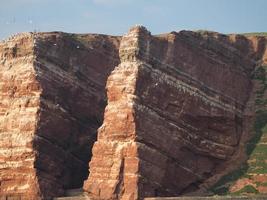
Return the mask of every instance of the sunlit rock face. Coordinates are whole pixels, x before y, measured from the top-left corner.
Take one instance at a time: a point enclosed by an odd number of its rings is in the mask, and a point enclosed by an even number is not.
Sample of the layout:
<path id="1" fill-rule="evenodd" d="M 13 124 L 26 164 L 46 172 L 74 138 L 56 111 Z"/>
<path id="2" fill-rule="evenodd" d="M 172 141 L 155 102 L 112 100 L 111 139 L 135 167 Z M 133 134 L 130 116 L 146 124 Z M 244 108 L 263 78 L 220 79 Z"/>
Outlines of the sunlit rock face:
<path id="1" fill-rule="evenodd" d="M 251 98 L 254 85 L 251 78 L 257 65 L 267 63 L 266 39 L 262 37 L 246 37 L 238 35 L 224 35 L 212 32 L 199 32 L 183 31 L 153 36 L 143 27 L 138 26 L 131 29 L 124 37 L 95 34 L 37 33 L 20 34 L 0 43 L 0 196 L 27 200 L 48 199 L 58 196 L 64 196 L 66 190 L 83 187 L 91 198 L 100 199 L 140 199 L 144 197 L 167 196 L 177 196 L 197 192 L 204 193 L 223 175 L 246 159 L 244 152 L 244 143 L 252 135 L 250 131 L 254 117 L 254 108 Z"/>

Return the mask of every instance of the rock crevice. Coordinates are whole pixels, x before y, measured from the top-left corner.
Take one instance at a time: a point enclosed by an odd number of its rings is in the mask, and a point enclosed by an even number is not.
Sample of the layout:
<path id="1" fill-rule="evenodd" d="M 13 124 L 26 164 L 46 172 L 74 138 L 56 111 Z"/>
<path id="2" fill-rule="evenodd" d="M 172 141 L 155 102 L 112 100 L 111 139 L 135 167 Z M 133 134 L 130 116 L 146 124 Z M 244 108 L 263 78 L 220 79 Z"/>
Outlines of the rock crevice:
<path id="1" fill-rule="evenodd" d="M 94 199 L 141 199 L 147 197 L 184 195 L 196 192 L 203 193 L 225 174 L 238 166 L 247 158 L 244 151 L 246 141 L 254 135 L 251 129 L 255 115 L 255 107 L 252 97 L 256 87 L 252 77 L 259 65 L 266 65 L 267 61 L 266 37 L 234 35 L 225 35 L 213 32 L 200 32 L 184 31 L 158 35 L 153 35 L 145 27 L 139 26 L 131 28 L 124 37 L 93 34 L 70 34 L 58 32 L 46 33 L 32 33 L 20 34 L 0 44 L 0 195 L 6 197 L 31 200 L 42 199 L 51 199 L 57 196 L 64 196 L 67 190 L 82 187 Z"/>

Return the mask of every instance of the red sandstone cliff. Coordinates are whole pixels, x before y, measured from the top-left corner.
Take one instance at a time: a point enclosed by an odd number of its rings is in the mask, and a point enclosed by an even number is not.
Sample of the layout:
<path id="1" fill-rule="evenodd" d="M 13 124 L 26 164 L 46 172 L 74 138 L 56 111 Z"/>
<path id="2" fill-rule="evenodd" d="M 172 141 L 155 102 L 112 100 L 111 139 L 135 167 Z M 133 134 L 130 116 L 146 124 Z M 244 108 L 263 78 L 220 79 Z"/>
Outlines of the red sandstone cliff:
<path id="1" fill-rule="evenodd" d="M 85 179 L 84 188 L 93 199 L 139 199 L 156 196 L 176 196 L 196 192 L 205 192 L 225 174 L 239 166 L 247 157 L 244 152 L 245 143 L 254 134 L 251 130 L 255 114 L 253 95 L 255 86 L 252 76 L 257 66 L 267 64 L 266 37 L 247 37 L 239 35 L 226 35 L 210 32 L 197 32 L 185 31 L 153 36 L 143 27 L 134 27 L 123 37 L 96 35 L 79 35 L 60 33 L 43 33 L 19 35 L 8 41 L 0 43 L 0 131 L 1 143 L 0 159 L 0 195 L 27 199 L 50 199 L 56 196 L 63 196 L 66 189 L 82 187 Z M 89 176 L 87 180 L 89 160 Z"/>
<path id="2" fill-rule="evenodd" d="M 96 139 L 96 130 L 101 125 L 103 118 L 103 113 L 106 103 L 105 85 L 108 74 L 118 63 L 118 45 L 121 38 L 101 35 L 73 35 L 61 33 L 45 33 L 43 34 L 26 34 L 20 35 L 0 45 L 1 58 L 0 75 L 0 90 L 1 106 L 0 127 L 1 137 L 0 194 L 29 200 L 46 199 L 64 195 L 64 190 L 71 188 L 81 188 L 88 175 L 88 163 L 91 157 L 91 148 Z"/>
<path id="3" fill-rule="evenodd" d="M 215 33 L 174 32 L 170 34 L 151 36 L 149 32 L 140 26 L 131 30 L 128 34 L 122 38 L 120 49 L 120 57 L 121 63 L 111 74 L 107 83 L 108 103 L 105 113 L 104 122 L 98 133 L 98 139 L 93 148 L 93 156 L 90 165 L 90 174 L 88 179 L 85 183 L 85 190 L 97 198 L 106 199 L 110 198 L 131 199 L 153 196 L 176 196 L 207 187 L 204 183 L 208 179 L 212 179 L 225 170 L 236 154 L 240 156 L 240 141 L 243 136 L 247 136 L 248 126 L 253 114 L 247 117 L 244 111 L 252 88 L 252 84 L 250 76 L 256 65 L 254 57 L 261 57 L 265 50 L 254 50 L 249 40 L 244 37 L 233 36 L 229 37 Z"/>

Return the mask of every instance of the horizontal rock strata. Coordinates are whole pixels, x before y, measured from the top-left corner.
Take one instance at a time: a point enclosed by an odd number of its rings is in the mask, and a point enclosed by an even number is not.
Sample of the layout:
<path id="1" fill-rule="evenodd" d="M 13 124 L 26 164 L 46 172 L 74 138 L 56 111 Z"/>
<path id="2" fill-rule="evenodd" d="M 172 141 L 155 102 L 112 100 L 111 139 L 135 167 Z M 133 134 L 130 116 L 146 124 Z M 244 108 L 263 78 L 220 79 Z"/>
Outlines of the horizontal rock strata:
<path id="1" fill-rule="evenodd" d="M 36 56 L 35 65 L 37 79 L 41 86 L 42 90 L 40 101 L 39 121 L 33 143 L 35 149 L 38 153 L 35 162 L 41 193 L 46 195 L 46 198 L 63 195 L 65 189 L 78 188 L 83 187 L 83 181 L 88 177 L 88 163 L 91 157 L 91 152 L 92 146 L 96 139 L 96 131 L 102 123 L 104 109 L 106 104 L 105 83 L 110 72 L 118 63 L 118 51 L 116 50 L 119 43 L 119 38 L 105 36 L 61 34 L 51 34 L 37 35 L 35 51 Z"/>
<path id="2" fill-rule="evenodd" d="M 121 64 L 115 68 L 107 82 L 108 104 L 105 111 L 104 122 L 98 132 L 98 139 L 93 148 L 93 156 L 90 165 L 90 175 L 84 187 L 92 197 L 103 199 L 140 199 L 144 197 L 163 196 L 177 196 L 199 190 L 204 182 L 222 171 L 238 151 L 240 147 L 240 139 L 245 133 L 243 122 L 247 119 L 244 112 L 252 87 L 250 76 L 254 69 L 256 62 L 252 59 L 259 51 L 253 51 L 251 45 L 245 53 L 238 45 L 237 38 L 226 38 L 222 35 L 215 33 L 199 33 L 184 31 L 178 33 L 174 32 L 166 35 L 153 36 L 143 27 L 135 27 L 126 35 L 122 39 L 120 46 L 120 56 Z M 245 38 L 241 38 L 243 42 L 250 42 Z"/>
<path id="3" fill-rule="evenodd" d="M 16 198 L 23 194 L 24 199 L 33 199 L 39 192 L 34 166 L 36 152 L 34 151 L 32 143 L 35 132 L 38 119 L 38 114 L 40 102 L 40 94 L 41 96 L 40 85 L 36 79 L 36 75 L 33 64 L 34 63 L 33 42 L 33 35 L 29 34 L 23 34 L 16 37 L 11 41 L 0 44 L 0 129 L 0 193 L 1 197 L 5 195 Z"/>
<path id="4" fill-rule="evenodd" d="M 0 88 L 1 108 L 0 127 L 1 137 L 0 194 L 11 198 L 34 199 L 50 199 L 56 196 L 63 196 L 66 189 L 82 187 L 84 181 L 88 175 L 88 163 L 91 157 L 92 146 L 96 139 L 96 130 L 102 123 L 104 110 L 106 103 L 105 84 L 109 73 L 118 63 L 118 45 L 121 38 L 101 35 L 75 35 L 60 33 L 41 33 L 39 34 L 23 34 L 15 37 L 6 42 L 1 44 Z"/>
<path id="5" fill-rule="evenodd" d="M 255 89 L 252 78 L 256 66 L 267 63 L 266 37 L 234 35 L 225 35 L 213 32 L 199 32 L 183 31 L 153 36 L 143 27 L 133 27 L 124 37 L 93 34 L 70 34 L 58 32 L 46 33 L 30 33 L 20 34 L 0 43 L 0 192 L 0 196 L 5 198 L 29 200 L 46 199 L 65 195 L 66 190 L 84 187 L 85 191 L 94 199 L 142 199 L 146 197 L 185 195 L 194 192 L 204 192 L 226 172 L 240 164 L 246 157 L 243 152 L 246 140 L 253 135 L 249 130 L 252 126 L 255 112 L 251 98 L 251 92 Z"/>

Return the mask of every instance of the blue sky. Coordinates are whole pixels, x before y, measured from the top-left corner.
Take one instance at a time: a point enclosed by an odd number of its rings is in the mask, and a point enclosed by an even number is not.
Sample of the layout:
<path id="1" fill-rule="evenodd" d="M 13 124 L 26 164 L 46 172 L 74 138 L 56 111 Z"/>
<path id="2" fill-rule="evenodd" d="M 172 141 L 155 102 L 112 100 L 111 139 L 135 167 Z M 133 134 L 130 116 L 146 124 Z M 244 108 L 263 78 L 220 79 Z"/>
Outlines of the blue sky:
<path id="1" fill-rule="evenodd" d="M 10 35 L 19 32 L 36 31 L 59 31 L 85 33 L 100 33 L 116 35 L 124 34 L 130 27 L 136 24 L 141 24 L 147 27 L 153 34 L 183 30 L 193 30 L 204 29 L 227 33 L 260 32 L 267 32 L 267 0 L 0 0 L 0 39 L 6 38 Z"/>

